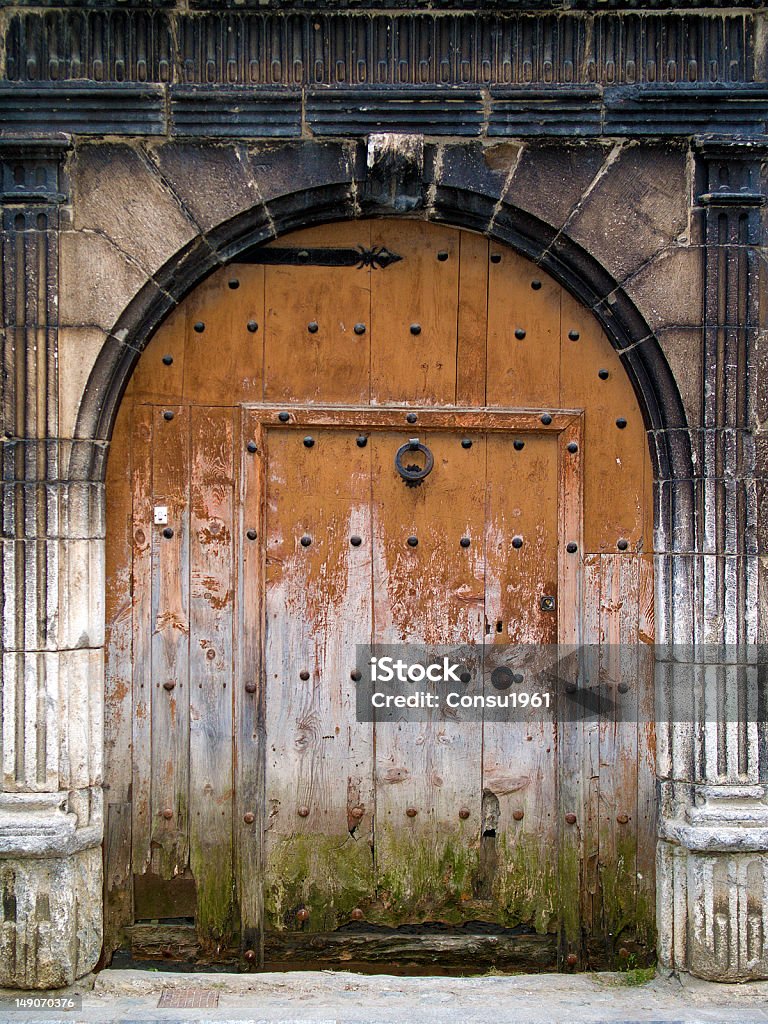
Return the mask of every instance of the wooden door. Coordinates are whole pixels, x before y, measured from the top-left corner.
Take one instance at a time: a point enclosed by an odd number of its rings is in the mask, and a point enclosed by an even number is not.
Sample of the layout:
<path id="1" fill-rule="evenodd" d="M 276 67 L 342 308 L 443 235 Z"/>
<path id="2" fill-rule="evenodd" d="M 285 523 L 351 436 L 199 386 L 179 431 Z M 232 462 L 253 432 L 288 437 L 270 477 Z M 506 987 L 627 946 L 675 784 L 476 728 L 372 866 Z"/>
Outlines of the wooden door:
<path id="1" fill-rule="evenodd" d="M 652 678 L 636 650 L 652 641 L 649 463 L 640 411 L 620 361 L 591 315 L 528 261 L 478 236 L 423 222 L 351 222 L 296 233 L 217 273 L 190 295 L 150 342 L 129 387 L 115 427 L 108 481 L 107 841 L 107 949 L 212 961 L 358 963 L 378 958 L 459 966 L 467 956 L 503 967 L 605 966 L 652 956 L 654 831 Z M 356 702 L 359 644 L 463 645 L 469 670 L 468 695 L 496 694 L 490 671 L 513 645 L 528 645 L 511 688 L 528 693 L 556 643 L 595 645 L 595 672 L 571 658 L 560 681 L 610 700 L 631 676 L 634 715 L 573 716 L 556 702 L 515 717 L 443 707 L 415 721 L 390 710 L 361 718 Z M 434 458 L 433 470 L 419 486 L 408 486 L 395 469 L 394 452 L 417 436 Z M 616 666 L 620 643 L 635 659 L 630 673 Z"/>

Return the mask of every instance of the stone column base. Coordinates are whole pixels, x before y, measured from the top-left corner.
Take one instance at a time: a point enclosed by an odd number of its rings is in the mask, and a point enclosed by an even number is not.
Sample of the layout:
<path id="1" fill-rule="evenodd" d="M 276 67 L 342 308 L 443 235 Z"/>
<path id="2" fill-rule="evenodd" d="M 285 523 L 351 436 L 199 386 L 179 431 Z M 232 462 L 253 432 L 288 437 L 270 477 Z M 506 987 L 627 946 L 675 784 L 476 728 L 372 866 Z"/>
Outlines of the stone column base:
<path id="1" fill-rule="evenodd" d="M 661 967 L 677 971 L 686 971 L 702 979 L 723 982 L 738 982 L 768 979 L 768 808 L 762 787 L 696 787 L 696 805 L 676 819 L 663 819 L 657 857 L 659 957 Z"/>
<path id="2" fill-rule="evenodd" d="M 44 989 L 66 986 L 90 972 L 98 961 L 102 945 L 102 863 L 100 817 L 89 827 L 76 829 L 76 815 L 66 812 L 67 794 L 3 794 L 0 798 L 0 986 L 9 988 Z"/>

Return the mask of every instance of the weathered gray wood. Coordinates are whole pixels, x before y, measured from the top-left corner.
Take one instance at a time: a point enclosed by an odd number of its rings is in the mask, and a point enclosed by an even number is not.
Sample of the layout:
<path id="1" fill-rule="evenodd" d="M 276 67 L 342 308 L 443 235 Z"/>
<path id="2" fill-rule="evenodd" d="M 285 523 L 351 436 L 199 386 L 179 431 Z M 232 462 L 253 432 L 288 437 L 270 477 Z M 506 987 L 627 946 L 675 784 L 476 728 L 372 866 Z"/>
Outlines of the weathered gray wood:
<path id="1" fill-rule="evenodd" d="M 105 893 L 105 920 L 104 953 L 108 961 L 113 951 L 125 943 L 126 930 L 133 922 L 133 897 L 130 859 L 131 847 L 131 804 L 127 802 L 107 804 L 104 853 L 105 863 L 104 889 Z"/>
<path id="2" fill-rule="evenodd" d="M 372 461 L 371 495 L 373 519 L 373 636 L 376 643 L 413 645 L 414 654 L 444 644 L 476 644 L 483 639 L 484 574 L 483 557 L 484 493 L 476 480 L 485 476 L 485 448 L 482 435 L 473 434 L 473 448 L 463 449 L 459 433 L 436 429 L 420 435 L 433 452 L 436 469 L 421 487 L 408 488 L 393 467 L 394 454 L 403 442 L 403 434 L 388 430 L 371 437 Z M 376 810 L 375 843 L 378 906 L 373 919 L 389 924 L 435 920 L 458 921 L 464 919 L 464 902 L 472 897 L 478 869 L 481 798 L 482 717 L 460 710 L 428 710 L 424 721 L 405 720 L 399 711 L 376 713 Z M 460 547 L 461 536 L 470 536 L 470 549 Z M 419 539 L 416 548 L 406 544 L 409 535 Z"/>
<path id="3" fill-rule="evenodd" d="M 559 959 L 560 967 L 583 965 L 582 933 L 579 896 L 582 884 L 584 804 L 583 796 L 582 721 L 568 709 L 568 695 L 562 691 L 565 685 L 582 685 L 584 681 L 578 664 L 567 658 L 568 668 L 559 673 L 559 697 L 564 709 L 558 720 L 558 777 L 556 813 L 558 817 L 559 837 L 558 847 Z M 559 435 L 558 568 L 558 644 L 574 648 L 582 642 L 583 480 L 581 452 L 583 447 L 583 425 L 579 417 Z M 567 449 L 572 443 L 578 447 L 574 454 Z M 576 548 L 569 551 L 568 547 L 574 544 Z"/>
<path id="4" fill-rule="evenodd" d="M 161 877 L 170 878 L 186 868 L 188 861 L 189 823 L 189 410 L 183 407 L 168 408 L 153 407 L 152 486 L 153 506 L 165 506 L 168 511 L 168 527 L 152 524 L 152 631 L 151 635 L 152 737 L 152 870 Z M 171 537 L 164 536 L 165 529 L 173 530 Z"/>
<path id="5" fill-rule="evenodd" d="M 267 434 L 266 591 L 266 796 L 269 818 L 266 827 L 266 910 L 270 927 L 325 930 L 349 919 L 350 912 L 373 897 L 372 858 L 370 839 L 372 804 L 372 726 L 355 722 L 354 685 L 350 677 L 355 665 L 355 639 L 365 643 L 369 636 L 370 600 L 368 501 L 368 449 L 358 447 L 353 423 L 345 430 L 314 430 L 315 445 L 306 447 L 298 430 L 274 428 Z M 367 539 L 358 550 L 349 543 L 353 532 Z M 352 807 L 361 807 L 363 818 L 350 821 Z M 301 546 L 301 536 L 311 537 L 311 545 Z"/>
<path id="6" fill-rule="evenodd" d="M 190 408 L 191 453 L 190 458 L 189 624 L 189 864 L 197 884 L 198 902 L 196 920 L 201 942 L 214 948 L 229 943 L 236 926 L 233 902 L 234 876 L 232 844 L 233 763 L 233 611 L 235 592 L 233 557 L 234 513 L 234 413 L 230 408 Z"/>
<path id="7" fill-rule="evenodd" d="M 107 538 L 105 565 L 106 591 L 105 616 L 106 620 L 104 702 L 105 726 L 104 764 L 105 786 L 105 909 L 104 948 L 106 957 L 122 943 L 122 930 L 132 922 L 131 861 L 131 841 L 132 721 L 133 717 L 132 678 L 133 647 L 131 585 L 133 534 L 131 489 L 121 485 L 131 464 L 131 437 L 130 424 L 132 409 L 129 403 L 121 411 L 121 423 L 111 447 L 107 469 L 107 489 L 113 497 L 110 511 L 112 528 Z"/>
<path id="8" fill-rule="evenodd" d="M 234 705 L 235 779 L 234 848 L 237 894 L 240 913 L 240 941 L 243 952 L 253 952 L 260 963 L 263 958 L 263 896 L 264 830 L 266 821 L 264 787 L 265 740 L 264 719 L 264 674 L 263 651 L 264 623 L 264 432 L 254 412 L 243 410 L 236 454 L 240 451 L 239 507 L 235 518 L 239 573 L 237 583 L 237 630 Z M 256 540 L 249 539 L 246 533 L 256 530 Z M 248 442 L 256 444 L 256 452 L 248 451 Z"/>
<path id="9" fill-rule="evenodd" d="M 132 581 L 133 680 L 132 795 L 132 873 L 143 873 L 149 865 L 151 856 L 152 806 L 152 715 L 153 699 L 151 655 L 152 619 L 152 553 L 153 543 L 152 506 L 152 478 L 153 422 L 151 406 L 138 406 L 134 409 L 131 433 L 131 470 L 133 550 Z"/>
<path id="10" fill-rule="evenodd" d="M 341 967 L 346 970 L 380 968 L 395 972 L 412 973 L 426 972 L 477 973 L 493 968 L 520 972 L 553 970 L 557 962 L 557 939 L 552 935 L 495 933 L 465 934 L 431 932 L 416 934 L 381 929 L 376 931 L 348 930 L 326 933 L 271 932 L 265 936 L 265 969 Z M 198 946 L 194 926 L 142 923 L 130 928 L 131 953 L 134 959 L 158 960 L 206 963 L 205 953 Z M 217 954 L 215 963 L 233 963 L 237 961 L 237 949 L 224 949 Z"/>
<path id="11" fill-rule="evenodd" d="M 558 444 L 555 435 L 520 434 L 525 446 L 518 452 L 512 445 L 517 433 L 488 435 L 485 498 L 485 543 L 486 693 L 497 693 L 488 676 L 495 665 L 508 665 L 509 644 L 520 645 L 521 661 L 513 666 L 523 674 L 523 681 L 506 691 L 531 693 L 552 688 L 546 678 L 540 687 L 537 675 L 545 660 L 538 646 L 556 643 L 558 614 L 541 610 L 541 597 L 558 594 Z M 497 800 L 498 818 L 484 844 L 498 848 L 498 863 L 491 887 L 492 902 L 483 915 L 508 927 L 531 922 L 541 934 L 556 930 L 558 910 L 556 789 L 557 783 L 557 744 L 554 695 L 550 707 L 517 712 L 514 721 L 497 721 L 487 715 L 484 727 L 482 788 L 486 801 Z M 522 547 L 515 549 L 510 541 L 515 534 L 523 539 Z"/>

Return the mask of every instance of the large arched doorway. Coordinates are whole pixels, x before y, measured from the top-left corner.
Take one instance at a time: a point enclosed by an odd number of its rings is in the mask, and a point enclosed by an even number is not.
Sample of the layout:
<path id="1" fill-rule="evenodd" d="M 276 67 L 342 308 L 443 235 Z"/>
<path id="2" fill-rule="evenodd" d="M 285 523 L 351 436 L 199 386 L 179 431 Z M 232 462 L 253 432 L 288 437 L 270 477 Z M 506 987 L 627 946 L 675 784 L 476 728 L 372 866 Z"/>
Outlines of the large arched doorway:
<path id="1" fill-rule="evenodd" d="M 147 346 L 128 385 L 115 427 L 107 474 L 107 953 L 121 944 L 142 955 L 324 963 L 432 955 L 510 967 L 603 966 L 648 958 L 653 948 L 655 825 L 652 673 L 616 674 L 617 647 L 653 641 L 652 478 L 641 412 L 621 362 L 594 317 L 546 274 L 513 251 L 470 232 L 403 219 L 347 222 L 299 231 L 212 275 L 177 308 Z M 377 643 L 545 644 L 582 642 L 600 646 L 595 673 L 577 680 L 582 689 L 609 696 L 630 678 L 636 714 L 562 719 L 539 711 L 514 724 L 458 714 L 360 722 L 355 707 L 356 646 Z M 436 465 L 422 486 L 408 487 L 394 469 L 394 452 L 417 435 Z"/>

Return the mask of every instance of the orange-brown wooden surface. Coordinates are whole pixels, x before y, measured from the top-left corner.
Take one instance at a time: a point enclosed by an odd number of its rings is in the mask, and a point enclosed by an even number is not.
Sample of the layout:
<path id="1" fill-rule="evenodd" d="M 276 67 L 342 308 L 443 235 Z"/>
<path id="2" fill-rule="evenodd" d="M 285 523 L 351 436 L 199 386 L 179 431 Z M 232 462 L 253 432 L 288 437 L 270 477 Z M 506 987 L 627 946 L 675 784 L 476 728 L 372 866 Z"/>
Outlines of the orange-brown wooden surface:
<path id="1" fill-rule="evenodd" d="M 653 679 L 641 658 L 623 665 L 618 645 L 653 642 L 651 470 L 640 409 L 622 364 L 594 317 L 537 266 L 485 237 L 415 220 L 348 222 L 303 230 L 271 243 L 272 247 L 386 248 L 403 258 L 385 268 L 231 264 L 212 274 L 169 316 L 150 341 L 129 384 L 115 429 L 108 471 L 108 627 L 106 753 L 111 808 L 107 814 L 108 944 L 117 944 L 132 921 L 130 877 L 149 877 L 168 888 L 194 877 L 201 947 L 229 941 L 260 954 L 264 928 L 317 932 L 347 923 L 354 909 L 376 924 L 480 919 L 559 932 L 561 951 L 586 966 L 596 946 L 626 957 L 652 942 L 655 805 L 653 789 Z M 592 678 L 575 661 L 566 666 L 579 687 L 607 699 L 634 670 L 630 720 L 533 714 L 519 727 L 440 714 L 425 722 L 356 722 L 352 671 L 357 642 L 580 643 L 599 649 Z M 421 487 L 408 488 L 393 469 L 394 450 L 411 436 L 428 441 L 436 467 Z M 168 506 L 171 538 L 152 519 L 158 505 Z M 546 595 L 556 598 L 554 612 L 540 608 Z M 483 659 L 467 652 L 473 671 Z"/>

